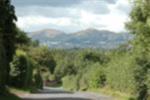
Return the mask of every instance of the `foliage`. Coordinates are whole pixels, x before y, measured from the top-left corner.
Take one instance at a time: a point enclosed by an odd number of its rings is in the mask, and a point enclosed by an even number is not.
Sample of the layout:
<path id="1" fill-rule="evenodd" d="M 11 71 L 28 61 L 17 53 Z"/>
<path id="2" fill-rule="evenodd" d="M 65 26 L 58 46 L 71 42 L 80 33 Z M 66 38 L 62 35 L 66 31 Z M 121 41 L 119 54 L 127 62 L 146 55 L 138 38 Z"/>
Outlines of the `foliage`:
<path id="1" fill-rule="evenodd" d="M 11 5 L 10 0 L 1 0 L 0 3 L 0 92 L 4 92 L 5 88 L 5 86 L 8 82 L 9 78 L 9 74 L 10 68 L 9 64 L 12 59 L 13 55 L 15 51 L 15 35 L 16 37 L 15 30 L 15 23 L 13 23 L 17 20 L 15 15 L 14 6 Z"/>
<path id="2" fill-rule="evenodd" d="M 107 80 L 107 84 L 109 84 L 109 87 L 113 88 L 114 90 L 118 90 L 122 92 L 133 93 L 135 92 L 135 85 L 134 85 L 135 83 L 133 71 L 134 69 L 134 58 L 132 54 L 130 52 L 129 54 L 127 53 L 122 54 L 118 53 L 114 53 L 110 56 L 113 56 L 113 60 L 112 58 L 111 61 L 107 64 L 107 68 L 105 69 L 106 73 Z"/>
<path id="3" fill-rule="evenodd" d="M 105 55 L 106 54 L 100 51 L 92 50 L 88 49 L 86 50 L 81 49 L 81 50 L 72 51 L 70 50 L 66 50 L 67 52 L 60 50 L 52 51 L 54 55 L 53 55 L 56 61 L 57 65 L 55 69 L 55 73 L 54 73 L 57 78 L 61 80 L 62 79 L 63 79 L 62 84 L 63 82 L 64 87 L 70 88 L 72 90 L 86 90 L 89 88 L 96 88 L 103 87 L 105 86 L 106 78 L 104 70 L 104 63 L 108 62 L 109 57 Z M 57 54 L 59 54 L 59 58 L 58 56 Z M 73 83 L 73 84 L 70 83 L 74 82 Z M 68 84 L 69 82 L 70 84 L 70 85 Z M 74 77 L 73 79 L 71 78 Z M 74 89 L 72 88 L 75 87 Z"/>
<path id="4" fill-rule="evenodd" d="M 136 81 L 137 93 L 137 100 L 145 100 L 149 99 L 147 98 L 149 93 L 148 92 L 148 84 L 146 83 L 147 79 L 148 70 L 150 69 L 150 61 L 149 57 L 150 49 L 150 5 L 150 1 L 148 0 L 134 0 L 133 8 L 131 14 L 131 21 L 127 23 L 127 27 L 133 35 L 134 33 L 135 35 L 135 39 L 133 43 L 134 45 L 134 51 L 136 55 L 135 60 L 136 58 L 136 65 L 135 63 L 136 69 L 134 71 L 135 74 L 134 77 Z"/>
<path id="5" fill-rule="evenodd" d="M 3 88 L 4 86 L 4 83 L 6 84 L 7 83 L 8 83 L 9 78 L 9 74 L 10 68 L 9 64 L 11 61 L 13 57 L 13 55 L 15 52 L 15 46 L 16 40 L 15 36 L 16 38 L 16 33 L 15 28 L 16 30 L 15 22 L 17 19 L 15 15 L 14 6 L 12 5 L 11 4 L 10 0 L 1 0 L 0 3 L 0 30 L 1 28 L 0 35 L 1 33 L 0 41 L 2 41 L 3 51 L 4 49 L 3 55 L 5 55 L 5 59 L 6 58 L 4 62 L 5 62 L 5 65 L 4 70 L 5 70 L 7 71 L 0 70 L 0 73 L 4 73 L 0 80 L 4 80 L 2 81 L 4 82 L 2 85 L 0 82 L 0 84 Z"/>
<path id="6" fill-rule="evenodd" d="M 16 37 L 16 44 L 19 45 L 30 45 L 31 43 L 31 39 L 26 35 L 28 34 L 24 32 L 17 28 L 16 29 L 17 34 Z"/>
<path id="7" fill-rule="evenodd" d="M 88 49 L 68 50 L 51 49 L 50 52 L 52 53 L 56 63 L 55 73 L 54 74 L 56 77 L 56 79 L 61 81 L 61 78 L 64 87 L 71 90 L 87 90 L 93 88 L 98 89 L 96 88 L 101 88 L 108 87 L 116 91 L 118 91 L 128 93 L 134 95 L 137 93 L 137 81 L 135 78 L 136 73 L 134 72 L 138 69 L 137 62 L 137 55 L 132 47 L 129 50 L 127 45 L 124 46 L 126 47 L 120 46 L 122 47 L 113 50 L 105 51 Z M 148 79 L 146 82 L 148 85 L 149 81 L 149 80 Z M 149 79 L 149 75 L 147 73 L 147 78 Z M 145 64 L 146 62 L 141 61 Z"/>
<path id="8" fill-rule="evenodd" d="M 0 35 L 0 88 L 2 92 L 5 84 L 6 70 L 7 72 L 6 67 L 6 63 L 5 65 L 6 62 L 4 61 L 6 61 L 4 48 L 2 43 L 1 32 Z"/>
<path id="9" fill-rule="evenodd" d="M 11 4 L 10 0 L 0 0 L 0 92 L 4 92 L 5 88 L 5 85 L 9 85 L 19 87 L 29 87 L 34 84 L 32 82 L 33 75 L 32 77 L 33 69 L 34 68 L 36 67 L 34 59 L 30 58 L 27 51 L 29 50 L 28 46 L 32 46 L 34 47 L 39 46 L 37 41 L 31 41 L 31 39 L 27 36 L 25 32 L 22 31 L 16 27 L 15 22 L 17 19 L 15 12 L 14 6 Z M 20 48 L 22 50 L 18 50 L 16 51 L 16 48 Z M 16 54 L 14 53 L 16 52 Z M 11 65 L 10 63 L 11 61 Z"/>
<path id="10" fill-rule="evenodd" d="M 62 79 L 64 88 L 68 89 L 69 90 L 75 91 L 79 89 L 79 87 L 78 83 L 79 79 L 78 76 L 72 75 L 68 76 L 66 76 Z"/>
<path id="11" fill-rule="evenodd" d="M 17 50 L 12 62 L 11 63 L 11 69 L 10 73 L 11 79 L 11 84 L 17 87 L 30 87 L 32 83 L 32 75 L 33 69 L 31 60 L 29 59 L 26 53 L 20 50 Z"/>
<path id="12" fill-rule="evenodd" d="M 41 89 L 43 88 L 43 81 L 41 76 L 40 71 L 36 71 L 34 74 L 34 84 L 36 88 Z"/>
<path id="13" fill-rule="evenodd" d="M 41 65 L 41 69 L 43 67 L 44 69 L 44 67 L 48 68 L 51 73 L 53 73 L 56 65 L 55 61 L 52 56 L 48 48 L 46 47 L 41 47 L 33 48 L 31 47 L 28 53 L 29 53 L 30 56 L 33 60 L 34 58 L 34 62 L 35 60 L 40 67 Z"/>
<path id="14" fill-rule="evenodd" d="M 91 65 L 91 69 L 90 67 L 89 70 L 87 73 L 88 75 L 85 74 L 87 78 L 89 86 L 89 88 L 97 88 L 104 87 L 105 86 L 106 78 L 104 71 L 103 66 L 100 65 L 96 63 L 97 64 Z"/>

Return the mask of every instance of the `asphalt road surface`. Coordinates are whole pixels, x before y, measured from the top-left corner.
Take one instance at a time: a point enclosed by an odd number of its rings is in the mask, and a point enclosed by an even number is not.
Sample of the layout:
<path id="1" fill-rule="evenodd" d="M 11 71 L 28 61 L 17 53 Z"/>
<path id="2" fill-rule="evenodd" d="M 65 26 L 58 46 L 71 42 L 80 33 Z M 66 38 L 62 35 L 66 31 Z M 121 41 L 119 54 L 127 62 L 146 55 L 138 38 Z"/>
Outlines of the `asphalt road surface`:
<path id="1" fill-rule="evenodd" d="M 93 93 L 83 92 L 74 92 L 76 93 L 66 91 L 60 88 L 50 88 L 46 87 L 42 90 L 41 91 L 40 89 L 38 93 L 30 94 L 24 94 L 19 96 L 24 100 L 113 100 L 112 97 L 107 96 Z"/>

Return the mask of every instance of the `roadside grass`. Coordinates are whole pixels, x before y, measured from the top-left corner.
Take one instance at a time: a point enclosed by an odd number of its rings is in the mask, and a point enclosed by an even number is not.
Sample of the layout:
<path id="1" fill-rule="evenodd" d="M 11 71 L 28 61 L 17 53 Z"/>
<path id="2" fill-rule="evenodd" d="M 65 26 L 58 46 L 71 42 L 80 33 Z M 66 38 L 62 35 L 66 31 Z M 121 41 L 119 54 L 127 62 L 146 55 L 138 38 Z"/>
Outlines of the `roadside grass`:
<path id="1" fill-rule="evenodd" d="M 9 91 L 12 93 L 21 94 L 26 94 L 35 93 L 39 90 L 35 87 L 25 88 L 21 88 L 9 87 L 8 90 Z"/>
<path id="2" fill-rule="evenodd" d="M 100 89 L 89 89 L 88 91 L 94 92 L 97 93 L 101 93 L 105 95 L 108 95 L 114 97 L 115 100 L 135 100 L 135 99 L 132 95 L 124 93 L 117 91 L 115 91 L 109 88 L 100 88 L 102 89 L 98 88 Z"/>
<path id="3" fill-rule="evenodd" d="M 62 87 L 62 83 L 58 83 L 56 84 L 48 84 L 47 87 L 54 87 L 55 88 Z"/>
<path id="4" fill-rule="evenodd" d="M 17 96 L 19 95 L 28 94 L 32 92 L 34 90 L 31 88 L 20 88 L 22 89 L 11 87 L 7 87 L 7 90 L 2 94 L 0 94 L 0 100 L 20 100 L 22 99 Z"/>
<path id="5" fill-rule="evenodd" d="M 22 99 L 17 96 L 27 94 L 33 93 L 36 93 L 37 91 L 38 90 L 34 87 L 30 88 L 19 88 L 11 87 L 7 87 L 6 91 L 1 94 L 0 95 L 0 100 L 20 100 Z"/>
<path id="6" fill-rule="evenodd" d="M 0 95 L 0 100 L 20 100 L 22 99 L 13 94 L 9 93 L 10 94 Z"/>
<path id="7" fill-rule="evenodd" d="M 32 92 L 31 91 L 31 89 L 21 88 L 22 89 L 18 88 L 9 87 L 8 90 L 10 93 L 19 94 L 23 94 Z"/>
<path id="8" fill-rule="evenodd" d="M 8 90 L 4 91 L 6 92 L 2 91 L 4 92 L 0 94 L 0 100 L 21 100 L 21 98 L 20 98 L 15 94 L 11 92 Z"/>

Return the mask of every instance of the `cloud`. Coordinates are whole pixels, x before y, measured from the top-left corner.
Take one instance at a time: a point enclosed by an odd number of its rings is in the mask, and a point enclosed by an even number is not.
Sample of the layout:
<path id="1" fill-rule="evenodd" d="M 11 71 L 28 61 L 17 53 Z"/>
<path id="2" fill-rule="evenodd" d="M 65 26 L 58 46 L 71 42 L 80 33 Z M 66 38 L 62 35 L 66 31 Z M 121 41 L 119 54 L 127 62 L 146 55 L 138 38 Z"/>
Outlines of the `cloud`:
<path id="1" fill-rule="evenodd" d="M 23 7 L 26 6 L 46 6 L 61 7 L 65 7 L 74 5 L 78 4 L 83 0 L 12 0 L 12 2 L 14 5 Z"/>
<path id="2" fill-rule="evenodd" d="M 67 12 L 70 12 L 70 9 L 68 8 L 54 7 L 49 7 L 45 6 L 47 7 L 37 6 L 31 6 L 27 7 L 24 8 L 22 7 L 17 7 L 16 10 L 17 14 L 19 17 L 22 16 L 32 16 L 30 15 L 35 16 L 44 16 L 57 18 L 58 17 L 64 17 L 69 16 L 67 17 L 72 16 Z"/>
<path id="3" fill-rule="evenodd" d="M 98 2 L 96 3 L 101 2 L 106 2 L 104 3 L 114 4 L 115 3 L 119 0 L 12 0 L 12 2 L 14 5 L 23 7 L 26 6 L 45 6 L 60 7 L 67 7 L 80 4 L 80 3 L 85 2 Z"/>
<path id="4" fill-rule="evenodd" d="M 26 2 L 23 7 L 21 6 L 16 6 L 16 10 L 18 18 L 18 20 L 17 25 L 22 29 L 26 31 L 34 31 L 46 28 L 53 28 L 67 32 L 73 32 L 91 27 L 91 28 L 104 29 L 117 32 L 123 31 L 125 30 L 124 26 L 125 27 L 124 23 L 129 19 L 128 17 L 131 7 L 127 0 L 55 0 L 52 2 L 53 0 L 37 0 L 37 2 L 34 1 L 36 0 L 25 0 L 27 1 L 21 0 L 15 0 L 13 1 L 18 1 L 21 3 Z M 50 6 L 43 6 L 46 2 L 48 4 L 45 4 Z M 64 4 L 68 1 L 70 1 L 70 3 Z M 43 4 L 39 4 L 39 2 L 44 2 Z M 51 1 L 50 5 L 47 1 Z M 60 3 L 59 1 L 64 2 L 60 4 L 58 3 Z M 56 5 L 52 3 L 56 3 L 57 6 L 53 6 Z M 18 5 L 22 5 L 20 4 L 18 3 Z M 30 3 L 32 4 L 27 4 Z"/>
<path id="5" fill-rule="evenodd" d="M 105 2 L 113 4 L 117 2 L 119 0 L 105 0 Z"/>
<path id="6" fill-rule="evenodd" d="M 89 0 L 84 0 L 86 1 L 82 2 L 83 3 L 79 5 L 79 8 L 82 9 L 92 12 L 92 13 L 103 14 L 109 13 L 109 11 L 110 11 L 108 7 L 109 5 L 109 3 L 104 0 L 91 0 L 93 1 Z"/>
<path id="7" fill-rule="evenodd" d="M 99 15 L 88 12 L 84 10 L 81 10 L 80 13 L 78 11 L 79 16 L 75 18 L 71 17 L 54 18 L 50 17 L 40 16 L 33 16 L 19 17 L 19 22 L 18 20 L 17 24 L 21 29 L 30 30 L 28 31 L 33 31 L 40 30 L 44 28 L 53 28 L 67 32 L 74 32 L 80 30 L 85 29 L 90 27 L 99 29 L 103 29 L 117 32 L 124 31 L 124 24 L 128 18 L 128 17 L 124 15 L 125 16 L 120 16 L 120 14 L 118 13 L 114 13 L 114 11 L 113 11 L 108 15 Z"/>
<path id="8" fill-rule="evenodd" d="M 117 4 L 116 5 L 116 9 L 117 9 L 121 12 L 125 14 L 129 14 L 131 10 L 131 5 L 128 3 L 131 3 L 123 0 L 118 0 Z"/>
<path id="9" fill-rule="evenodd" d="M 56 5 L 52 3 L 50 4 L 49 5 L 48 1 L 50 2 L 50 1 L 52 2 L 53 0 L 42 0 L 39 1 L 41 2 L 43 3 L 39 3 L 38 4 L 39 0 L 36 1 L 37 2 L 33 2 L 34 0 L 29 1 L 27 0 L 28 1 L 18 0 L 14 0 L 13 4 L 16 6 L 17 15 L 19 16 L 30 15 L 41 15 L 53 17 L 58 17 L 63 16 L 61 17 L 67 16 L 71 16 L 70 13 L 72 11 L 69 11 L 74 9 L 81 10 L 86 10 L 92 12 L 92 13 L 103 14 L 109 13 L 110 9 L 108 7 L 109 3 L 108 2 L 110 0 L 107 0 L 107 3 L 105 0 L 75 0 L 71 1 L 73 0 L 55 0 L 55 3 L 59 5 L 55 6 Z M 46 5 L 48 6 L 44 6 L 44 4 Z M 67 2 L 70 1 L 70 3 Z M 47 2 L 43 2 L 45 1 Z M 64 3 L 61 3 L 62 2 Z M 74 5 L 76 6 L 73 6 Z"/>
<path id="10" fill-rule="evenodd" d="M 69 18 L 52 18 L 41 16 L 27 16 L 23 17 L 18 17 L 19 22 L 18 20 L 17 25 L 22 29 L 33 31 L 38 29 L 37 28 L 42 26 L 43 24 L 43 26 L 48 25 L 52 25 L 50 26 L 55 25 L 57 25 L 57 27 L 60 26 L 58 27 L 64 26 L 68 26 L 72 23 L 71 22 Z M 34 27 L 37 29 L 32 28 Z"/>

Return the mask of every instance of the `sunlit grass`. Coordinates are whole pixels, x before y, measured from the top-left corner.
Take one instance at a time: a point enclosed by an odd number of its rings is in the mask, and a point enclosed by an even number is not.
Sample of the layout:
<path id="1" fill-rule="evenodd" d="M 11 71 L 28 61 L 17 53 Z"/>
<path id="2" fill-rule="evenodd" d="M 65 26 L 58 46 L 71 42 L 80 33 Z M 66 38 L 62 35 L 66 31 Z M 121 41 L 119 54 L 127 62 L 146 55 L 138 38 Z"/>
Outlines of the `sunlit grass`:
<path id="1" fill-rule="evenodd" d="M 109 88 L 100 88 L 98 89 L 91 89 L 87 90 L 90 91 L 102 94 L 111 96 L 115 99 L 113 100 L 135 100 L 133 96 L 129 94 L 120 92 L 121 91 L 115 91 Z"/>
<path id="2" fill-rule="evenodd" d="M 13 88 L 12 87 L 8 89 L 11 93 L 16 93 L 17 95 L 17 93 L 21 94 L 30 93 L 31 90 L 29 89 L 25 89 L 21 88 L 23 89 Z"/>

